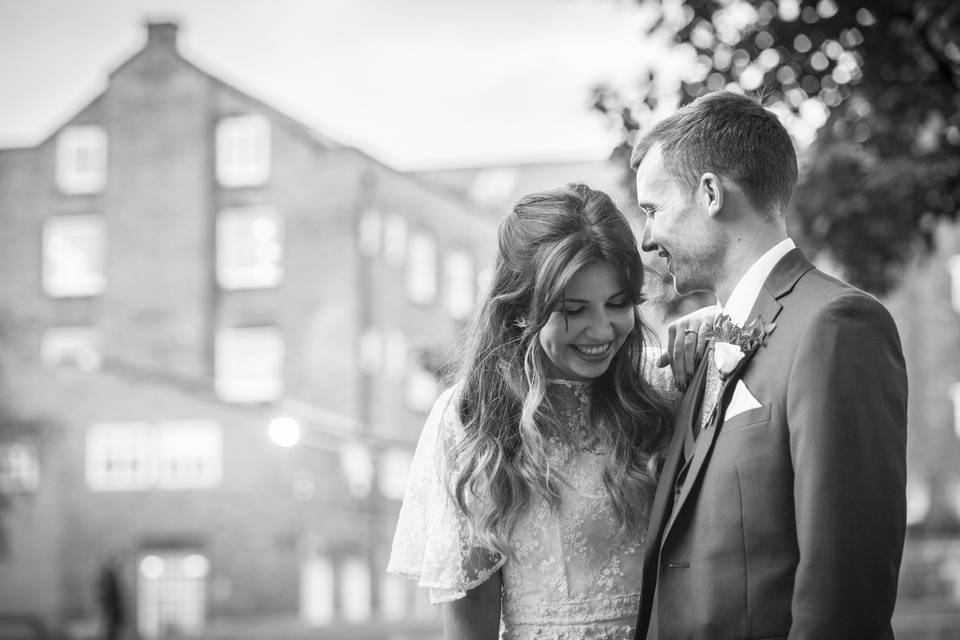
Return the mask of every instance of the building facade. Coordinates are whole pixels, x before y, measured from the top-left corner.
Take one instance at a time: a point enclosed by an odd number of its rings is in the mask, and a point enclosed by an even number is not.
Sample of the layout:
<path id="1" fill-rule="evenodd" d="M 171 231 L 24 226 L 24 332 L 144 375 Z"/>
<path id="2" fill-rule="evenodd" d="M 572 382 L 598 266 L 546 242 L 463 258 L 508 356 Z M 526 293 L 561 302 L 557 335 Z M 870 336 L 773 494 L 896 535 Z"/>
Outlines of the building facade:
<path id="1" fill-rule="evenodd" d="M 98 578 L 116 572 L 130 626 L 146 639 L 179 633 L 238 634 L 264 620 L 295 635 L 299 630 L 370 625 L 406 623 L 431 628 L 436 616 L 411 586 L 383 572 L 412 448 L 440 384 L 439 372 L 471 311 L 495 242 L 494 223 L 476 212 L 466 197 L 392 170 L 356 149 L 340 145 L 198 68 L 178 53 L 176 23 L 150 23 L 145 47 L 111 73 L 105 91 L 36 147 L 0 150 L 0 338 L 2 393 L 10 414 L 0 428 L 0 490 L 11 505 L 1 516 L 8 548 L 0 563 L 0 618 L 34 620 L 84 636 L 98 625 Z M 269 439 L 288 445 L 291 424 L 303 430 L 297 445 L 285 449 Z"/>

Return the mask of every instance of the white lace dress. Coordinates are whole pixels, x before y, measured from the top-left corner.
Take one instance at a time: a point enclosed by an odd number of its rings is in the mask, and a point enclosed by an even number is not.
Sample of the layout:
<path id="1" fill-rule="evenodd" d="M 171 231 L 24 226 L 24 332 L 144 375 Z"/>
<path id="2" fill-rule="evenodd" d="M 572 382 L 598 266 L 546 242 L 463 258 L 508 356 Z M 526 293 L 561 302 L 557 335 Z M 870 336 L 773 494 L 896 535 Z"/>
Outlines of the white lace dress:
<path id="1" fill-rule="evenodd" d="M 632 638 L 638 605 L 644 526 L 621 535 L 602 482 L 603 456 L 590 445 L 592 431 L 586 421 L 589 399 L 589 386 L 566 382 L 572 386 L 580 408 L 566 413 L 570 428 L 580 435 L 581 447 L 568 447 L 555 440 L 550 442 L 552 459 L 571 486 L 562 485 L 560 512 L 553 512 L 542 498 L 536 497 L 509 539 L 516 556 L 508 561 L 472 543 L 465 519 L 448 495 L 439 477 L 448 472 L 447 455 L 464 432 L 456 410 L 455 388 L 441 395 L 429 416 L 415 454 L 387 571 L 418 580 L 420 586 L 429 588 L 432 603 L 456 600 L 500 570 L 503 576 L 501 638 L 508 640 L 572 640 L 591 639 L 620 640 Z"/>

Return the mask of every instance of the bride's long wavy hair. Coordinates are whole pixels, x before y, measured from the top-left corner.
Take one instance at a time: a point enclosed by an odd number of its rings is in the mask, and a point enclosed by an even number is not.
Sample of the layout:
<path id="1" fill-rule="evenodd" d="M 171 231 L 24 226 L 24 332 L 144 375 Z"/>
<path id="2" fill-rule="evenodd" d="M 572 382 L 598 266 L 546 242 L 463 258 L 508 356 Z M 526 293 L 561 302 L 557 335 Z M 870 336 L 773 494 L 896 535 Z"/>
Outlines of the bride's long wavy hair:
<path id="1" fill-rule="evenodd" d="M 568 435 L 547 395 L 546 356 L 540 344 L 538 333 L 562 301 L 564 289 L 579 270 L 592 262 L 609 261 L 620 271 L 634 306 L 634 326 L 606 372 L 592 383 L 589 423 L 606 458 L 602 481 L 623 530 L 640 526 L 656 482 L 655 453 L 665 444 L 672 421 L 670 404 L 643 377 L 646 328 L 635 305 L 641 304 L 644 270 L 631 227 L 607 194 L 576 183 L 559 189 L 524 196 L 501 222 L 498 232 L 498 252 L 490 285 L 469 332 L 458 378 L 462 381 L 458 410 L 465 430 L 450 483 L 451 492 L 483 546 L 510 556 L 507 539 L 536 493 L 555 509 L 559 506 L 561 477 L 550 465 L 545 444 L 548 437 L 564 439 Z"/>

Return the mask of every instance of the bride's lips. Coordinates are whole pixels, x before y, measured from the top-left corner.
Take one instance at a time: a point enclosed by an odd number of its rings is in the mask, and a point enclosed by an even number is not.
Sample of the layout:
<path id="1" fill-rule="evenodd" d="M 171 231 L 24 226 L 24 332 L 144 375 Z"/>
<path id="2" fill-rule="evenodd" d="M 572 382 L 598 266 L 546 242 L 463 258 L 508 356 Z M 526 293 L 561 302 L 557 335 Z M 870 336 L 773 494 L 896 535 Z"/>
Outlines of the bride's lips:
<path id="1" fill-rule="evenodd" d="M 606 343 L 585 345 L 578 345 L 574 344 L 570 345 L 580 357 L 586 360 L 599 362 L 605 360 L 610 353 L 613 343 L 611 341 Z"/>

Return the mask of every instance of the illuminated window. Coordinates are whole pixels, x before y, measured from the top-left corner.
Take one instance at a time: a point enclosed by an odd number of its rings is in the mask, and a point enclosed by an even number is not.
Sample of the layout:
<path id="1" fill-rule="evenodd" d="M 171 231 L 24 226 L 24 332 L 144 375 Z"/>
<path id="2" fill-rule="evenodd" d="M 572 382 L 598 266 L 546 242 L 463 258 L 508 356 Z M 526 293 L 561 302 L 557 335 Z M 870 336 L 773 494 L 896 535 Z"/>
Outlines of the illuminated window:
<path id="1" fill-rule="evenodd" d="M 99 192 L 105 187 L 107 175 L 107 134 L 101 126 L 71 126 L 62 130 L 57 137 L 55 178 L 58 189 L 65 193 L 76 194 L 86 194 Z"/>
<path id="2" fill-rule="evenodd" d="M 408 582 L 405 578 L 393 574 L 385 573 L 382 577 L 380 599 L 380 607 L 383 618 L 388 621 L 399 621 L 406 618 L 408 610 L 407 602 L 408 594 Z"/>
<path id="3" fill-rule="evenodd" d="M 301 567 L 300 578 L 300 618 L 305 623 L 318 626 L 329 624 L 334 618 L 334 591 L 335 587 L 333 566 L 329 558 L 316 555 L 305 558 Z"/>
<path id="4" fill-rule="evenodd" d="M 141 557 L 138 566 L 137 605 L 137 626 L 142 638 L 164 638 L 199 634 L 205 626 L 207 603 L 207 579 L 210 568 L 208 559 L 200 553 L 182 550 L 172 551 L 163 550 L 148 553 Z"/>
<path id="5" fill-rule="evenodd" d="M 104 271 L 105 231 L 103 217 L 91 215 L 63 215 L 47 219 L 43 229 L 43 266 L 42 279 L 44 291 L 54 297 L 94 296 L 104 292 L 106 281 Z"/>
<path id="6" fill-rule="evenodd" d="M 343 561 L 340 567 L 340 600 L 342 607 L 342 614 L 345 620 L 351 622 L 363 622 L 369 620 L 371 613 L 372 596 L 371 591 L 371 576 L 369 564 L 365 558 L 353 556 L 347 556 Z"/>
<path id="7" fill-rule="evenodd" d="M 215 384 L 218 395 L 225 400 L 235 402 L 264 402 L 278 399 L 283 392 L 282 371 L 284 356 L 283 336 L 275 327 L 246 327 L 221 330 L 217 335 L 215 364 L 216 368 Z"/>
<path id="8" fill-rule="evenodd" d="M 410 470 L 411 460 L 411 453 L 407 450 L 393 448 L 382 453 L 379 460 L 378 487 L 380 494 L 390 499 L 401 500 L 404 496 L 405 487 Z"/>
<path id="9" fill-rule="evenodd" d="M 95 490 L 200 489 L 217 486 L 222 480 L 222 433 L 220 425 L 214 421 L 196 420 L 192 421 L 167 421 L 154 424 L 140 423 L 103 423 L 92 426 L 87 435 L 87 449 L 86 470 L 88 486 Z"/>
<path id="10" fill-rule="evenodd" d="M 413 302 L 420 304 L 429 304 L 435 299 L 437 287 L 437 248 L 435 240 L 429 233 L 422 231 L 415 231 L 409 236 L 408 250 L 406 288 L 408 298 Z"/>
<path id="11" fill-rule="evenodd" d="M 36 450 L 33 446 L 21 443 L 6 443 L 0 445 L 0 494 L 26 493 L 35 491 L 39 485 L 39 468 Z"/>
<path id="12" fill-rule="evenodd" d="M 343 443 L 338 450 L 342 471 L 346 480 L 351 493 L 354 497 L 361 498 L 369 495 L 372 487 L 372 481 L 374 473 L 374 466 L 373 459 L 368 448 L 361 443 L 352 441 Z"/>
<path id="13" fill-rule="evenodd" d="M 383 260 L 388 266 L 399 267 L 403 265 L 407 255 L 407 224 L 404 218 L 394 214 L 387 214 L 383 220 Z"/>
<path id="14" fill-rule="evenodd" d="M 100 333 L 95 327 L 87 326 L 51 327 L 43 332 L 41 344 L 41 361 L 48 366 L 73 366 L 86 371 L 98 370 L 102 361 L 100 350 Z"/>
<path id="15" fill-rule="evenodd" d="M 282 251 L 283 244 L 281 219 L 274 209 L 263 207 L 225 208 L 217 218 L 217 275 L 219 284 L 226 289 L 240 289 L 274 287 L 282 281 L 283 274 Z"/>
<path id="16" fill-rule="evenodd" d="M 960 314 L 960 255 L 954 255 L 947 259 L 947 267 L 951 276 L 951 296 L 953 307 Z"/>
<path id="17" fill-rule="evenodd" d="M 423 366 L 418 364 L 410 367 L 406 382 L 406 401 L 409 408 L 417 411 L 426 412 L 430 410 L 437 397 L 437 377 Z"/>
<path id="18" fill-rule="evenodd" d="M 447 313 L 453 318 L 462 320 L 468 317 L 473 307 L 475 298 L 474 287 L 475 280 L 473 262 L 470 254 L 462 250 L 454 250 L 446 254 L 444 261 L 444 300 Z"/>
<path id="19" fill-rule="evenodd" d="M 216 171 L 219 184 L 226 187 L 260 186 L 268 181 L 271 171 L 271 139 L 270 122 L 266 117 L 259 115 L 242 116 L 226 118 L 218 123 L 216 131 Z"/>
<path id="20" fill-rule="evenodd" d="M 359 247 L 362 255 L 369 258 L 373 258 L 378 257 L 381 251 L 383 228 L 383 222 L 381 214 L 377 211 L 373 209 L 368 209 L 362 215 L 359 221 L 358 230 L 358 236 Z"/>

